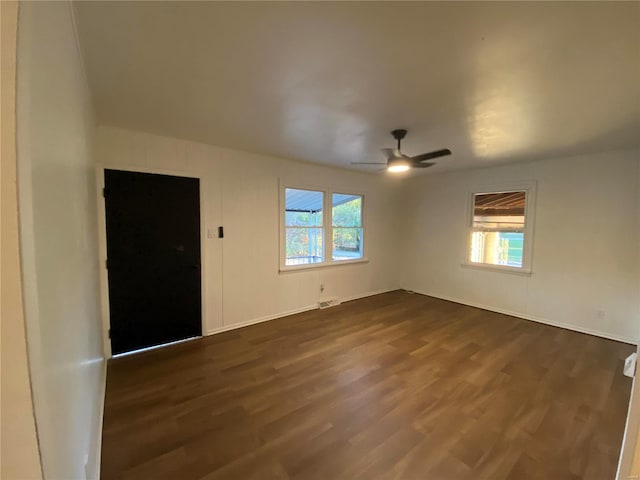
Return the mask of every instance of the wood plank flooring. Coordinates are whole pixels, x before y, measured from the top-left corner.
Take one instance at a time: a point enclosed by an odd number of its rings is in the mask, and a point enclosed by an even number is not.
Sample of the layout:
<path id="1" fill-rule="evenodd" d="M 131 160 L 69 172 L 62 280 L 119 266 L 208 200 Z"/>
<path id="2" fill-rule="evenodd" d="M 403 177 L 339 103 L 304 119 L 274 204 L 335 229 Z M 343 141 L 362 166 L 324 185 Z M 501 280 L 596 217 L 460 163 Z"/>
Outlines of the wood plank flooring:
<path id="1" fill-rule="evenodd" d="M 631 346 L 428 297 L 397 291 L 272 321 L 109 362 L 103 436 L 102 479 L 209 479 L 306 479 L 513 480 L 614 479 L 632 382 L 622 375 L 623 359 L 635 350 Z"/>

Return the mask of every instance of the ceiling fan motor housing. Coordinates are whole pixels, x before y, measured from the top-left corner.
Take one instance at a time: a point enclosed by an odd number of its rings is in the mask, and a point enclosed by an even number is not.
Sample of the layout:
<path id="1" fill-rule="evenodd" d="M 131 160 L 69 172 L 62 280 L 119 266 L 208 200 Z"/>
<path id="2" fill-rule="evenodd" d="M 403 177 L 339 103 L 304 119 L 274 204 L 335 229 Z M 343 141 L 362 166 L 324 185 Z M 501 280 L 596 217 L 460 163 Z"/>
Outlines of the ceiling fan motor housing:
<path id="1" fill-rule="evenodd" d="M 407 131 L 406 129 L 395 129 L 397 130 L 393 130 L 391 133 L 395 139 L 399 141 L 405 138 Z"/>

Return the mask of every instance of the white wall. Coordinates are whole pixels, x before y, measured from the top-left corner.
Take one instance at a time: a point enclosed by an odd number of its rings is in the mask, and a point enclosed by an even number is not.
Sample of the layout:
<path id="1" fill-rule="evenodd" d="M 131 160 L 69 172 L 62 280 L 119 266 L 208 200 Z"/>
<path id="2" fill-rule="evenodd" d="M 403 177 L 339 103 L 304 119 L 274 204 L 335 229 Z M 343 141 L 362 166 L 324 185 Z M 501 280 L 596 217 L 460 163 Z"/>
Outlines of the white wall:
<path id="1" fill-rule="evenodd" d="M 210 333 L 241 324 L 315 307 L 320 298 L 319 283 L 326 285 L 325 297 L 351 298 L 402 287 L 623 340 L 638 340 L 639 231 L 638 152 L 619 152 L 454 173 L 416 177 L 399 183 L 384 176 L 362 174 L 102 126 L 98 131 L 95 153 L 101 165 L 119 168 L 201 175 L 206 230 L 225 225 L 226 239 L 205 239 L 205 330 Z M 100 426 L 105 372 L 99 315 L 96 187 L 93 151 L 94 124 L 89 95 L 77 49 L 71 9 L 65 2 L 23 3 L 20 11 L 18 62 L 18 173 L 25 308 L 33 397 L 45 478 L 84 479 L 85 457 L 91 477 L 97 473 Z M 366 194 L 366 247 L 369 263 L 278 274 L 278 186 L 280 180 L 302 186 L 315 186 Z M 537 179 L 538 185 L 532 276 L 523 276 L 462 268 L 468 190 L 479 184 Z M 18 430 L 33 444 L 34 428 L 23 425 Z M 597 319 L 598 309 L 606 310 L 606 319 Z M 5 325 L 3 317 L 3 358 L 5 362 Z M 3 415 L 6 377 L 3 371 Z M 3 187 L 3 228 L 6 207 Z M 21 394 L 27 392 L 22 374 Z M 32 447 L 25 455 L 38 456 Z"/>
<path id="2" fill-rule="evenodd" d="M 639 323 L 640 317 L 638 287 L 640 279 L 638 181 L 639 151 L 620 151 L 482 169 L 416 177 L 406 183 L 403 202 L 407 207 L 403 228 L 405 234 L 402 287 L 423 293 L 600 335 L 632 342 L 640 338 Z M 528 276 L 462 267 L 465 244 L 468 193 L 475 187 L 528 180 L 537 180 L 537 198 L 533 245 L 532 275 Z M 598 318 L 598 309 L 606 310 L 605 319 Z"/>
<path id="3" fill-rule="evenodd" d="M 388 252 L 397 252 L 397 220 L 394 195 L 396 182 L 385 177 L 314 165 L 110 127 L 99 127 L 97 139 L 97 153 L 99 164 L 106 167 L 201 176 L 201 193 L 204 197 L 205 228 L 214 230 L 214 238 L 205 240 L 205 255 L 203 275 L 205 283 L 205 330 L 210 333 L 236 325 L 316 307 L 320 296 L 319 286 L 322 282 L 326 288 L 323 297 L 337 297 L 343 300 L 398 288 L 396 257 Z M 325 187 L 348 193 L 365 193 L 365 247 L 369 263 L 339 266 L 279 274 L 279 180 L 293 185 Z M 225 227 L 225 239 L 218 239 L 216 231 L 219 224 Z"/>
<path id="4" fill-rule="evenodd" d="M 25 310 L 32 386 L 44 474 L 47 479 L 85 479 L 85 460 L 88 456 L 90 476 L 95 476 L 104 386 L 104 365 L 99 317 L 96 200 L 92 141 L 95 130 L 89 95 L 76 42 L 70 4 L 66 2 L 22 2 L 19 15 L 17 93 L 18 173 Z"/>
<path id="5" fill-rule="evenodd" d="M 22 290 L 22 280 L 19 257 L 18 208 L 16 158 L 15 87 L 18 2 L 2 1 L 0 5 L 1 27 L 1 75 L 0 88 L 1 116 L 1 203 L 0 254 L 1 258 L 0 329 L 1 334 L 0 357 L 2 366 L 0 403 L 1 407 L 0 479 L 38 479 L 42 477 L 29 377 Z"/>

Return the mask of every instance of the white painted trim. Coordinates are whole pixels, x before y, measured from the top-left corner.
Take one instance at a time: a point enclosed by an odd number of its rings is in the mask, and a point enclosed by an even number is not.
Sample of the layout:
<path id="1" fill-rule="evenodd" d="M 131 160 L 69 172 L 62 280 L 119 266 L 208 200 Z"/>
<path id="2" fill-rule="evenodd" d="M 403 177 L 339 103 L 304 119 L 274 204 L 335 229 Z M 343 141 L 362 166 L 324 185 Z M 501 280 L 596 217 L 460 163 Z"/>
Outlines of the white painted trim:
<path id="1" fill-rule="evenodd" d="M 279 272 L 280 274 L 293 273 L 291 272 L 302 271 L 338 267 L 348 265 L 364 264 L 369 263 L 369 258 L 361 258 L 359 259 L 347 260 L 343 260 L 333 261 L 330 263 L 325 262 L 313 264 L 305 264 L 280 267 Z"/>
<path id="2" fill-rule="evenodd" d="M 98 228 L 99 277 L 100 295 L 100 307 L 102 330 L 103 348 L 103 352 L 106 359 L 111 358 L 112 354 L 109 336 L 110 322 L 109 297 L 108 288 L 108 273 L 106 267 L 107 252 L 106 243 L 106 212 L 103 192 L 104 188 L 104 171 L 106 167 L 96 166 L 96 188 L 98 216 L 97 220 Z"/>
<path id="3" fill-rule="evenodd" d="M 304 312 L 318 309 L 318 304 L 313 304 L 301 308 L 266 316 L 234 324 L 222 326 L 208 331 L 207 336 L 256 324 Z M 397 290 L 398 289 L 391 289 L 387 290 L 380 290 L 352 296 L 340 299 L 341 303 L 389 292 Z"/>
<path id="4" fill-rule="evenodd" d="M 331 193 L 326 187 L 314 187 L 301 184 L 295 184 L 284 182 L 279 177 L 279 227 L 279 272 L 283 272 L 297 266 L 286 266 L 285 260 L 286 250 L 285 242 L 286 234 L 286 216 L 285 212 L 286 200 L 286 189 L 291 189 L 304 190 L 316 192 L 321 192 L 323 196 L 322 226 L 317 228 L 321 228 L 323 232 L 323 261 L 313 264 L 304 264 L 305 269 L 310 269 L 328 265 L 327 250 L 328 252 L 327 241 L 331 234 L 330 227 L 327 221 L 329 200 Z"/>
<path id="5" fill-rule="evenodd" d="M 96 169 L 105 169 L 141 173 L 146 173 L 191 178 L 197 178 L 202 180 L 202 175 L 193 171 L 186 171 L 183 169 L 167 169 L 151 167 L 139 165 L 125 165 L 105 163 L 96 164 Z"/>
<path id="6" fill-rule="evenodd" d="M 392 289 L 385 289 L 369 292 L 367 292 L 363 294 L 358 294 L 351 296 L 342 298 L 339 300 L 343 303 L 368 297 L 399 290 L 399 288 L 394 288 Z"/>
<path id="7" fill-rule="evenodd" d="M 493 271 L 512 274 L 526 276 L 530 276 L 534 273 L 529 270 L 525 270 L 520 268 L 500 265 L 496 265 L 477 263 L 462 263 L 461 266 L 463 268 L 473 269 L 483 271 Z"/>
<path id="8" fill-rule="evenodd" d="M 615 480 L 626 480 L 630 478 L 632 465 L 637 445 L 638 432 L 640 424 L 640 384 L 638 381 L 638 371 L 636 366 L 636 374 L 633 379 L 631 392 L 622 444 L 621 445 L 617 471 Z M 640 345 L 636 352 L 640 354 Z"/>
<path id="9" fill-rule="evenodd" d="M 521 180 L 523 181 L 506 182 L 498 184 L 479 184 L 467 192 L 467 217 L 465 245 L 462 260 L 462 266 L 484 270 L 501 271 L 507 273 L 520 273 L 526 275 L 531 275 L 533 262 L 533 247 L 535 232 L 535 220 L 536 200 L 537 180 Z M 525 214 L 525 224 L 523 230 L 524 235 L 523 252 L 523 264 L 521 268 L 503 266 L 481 263 L 474 263 L 469 260 L 469 254 L 471 247 L 471 234 L 473 230 L 474 208 L 475 195 L 491 193 L 506 193 L 520 191 L 526 191 Z"/>
<path id="10" fill-rule="evenodd" d="M 638 345 L 638 339 L 634 339 L 627 337 L 608 333 L 593 329 L 579 327 L 569 324 L 555 321 L 530 315 L 490 306 L 485 305 L 445 295 L 434 293 L 421 292 L 416 290 L 410 290 L 416 293 L 469 306 L 481 309 L 511 316 L 518 318 L 548 325 L 595 336 L 634 345 Z"/>
<path id="11" fill-rule="evenodd" d="M 278 177 L 279 219 L 279 273 L 287 273 L 302 270 L 310 270 L 352 264 L 368 262 L 365 235 L 368 228 L 366 202 L 367 192 L 354 192 L 347 188 L 343 189 L 331 187 L 310 185 L 299 182 L 291 181 Z M 319 263 L 286 266 L 285 261 L 285 240 L 286 232 L 285 219 L 286 189 L 309 190 L 323 193 L 323 222 L 321 227 L 324 231 L 323 246 L 324 261 Z M 332 198 L 333 194 L 357 195 L 361 197 L 362 247 L 362 257 L 351 260 L 332 260 L 333 221 L 332 214 Z"/>
<path id="12" fill-rule="evenodd" d="M 120 358 L 147 352 L 159 349 L 170 346 L 172 346 L 198 339 L 203 336 L 194 336 L 190 337 L 165 343 L 141 348 L 136 350 L 125 352 L 118 354 L 112 356 L 112 358 Z"/>
<path id="13" fill-rule="evenodd" d="M 212 329 L 207 332 L 207 336 L 216 334 L 264 322 L 300 313 L 316 309 L 319 309 L 317 304 L 312 305 L 306 306 L 301 308 L 279 313 L 245 321 L 229 325 L 225 325 Z"/>
<path id="14" fill-rule="evenodd" d="M 106 358 L 102 360 L 103 365 L 101 372 L 101 385 L 102 389 L 99 401 L 98 416 L 98 427 L 96 444 L 96 449 L 94 453 L 94 470 L 88 476 L 88 480 L 100 480 L 101 464 L 101 454 L 102 442 L 103 424 L 105 404 L 106 392 L 107 362 Z"/>
<path id="15" fill-rule="evenodd" d="M 202 175 L 196 172 L 189 172 L 143 167 L 124 167 L 99 164 L 96 167 L 97 188 L 98 230 L 100 285 L 101 315 L 103 331 L 103 344 L 105 359 L 112 358 L 111 343 L 109 338 L 110 320 L 108 284 L 108 272 L 106 267 L 107 255 L 105 199 L 103 195 L 104 183 L 104 173 L 105 169 L 139 173 L 148 173 L 162 175 L 167 175 L 190 178 L 195 178 L 199 180 L 200 224 L 200 246 L 201 250 L 200 265 L 201 287 L 201 332 L 202 336 L 206 335 L 207 329 L 206 294 L 206 284 L 207 275 L 206 266 L 207 262 L 206 254 L 207 238 L 206 211 L 205 196 L 203 192 L 204 179 Z"/>

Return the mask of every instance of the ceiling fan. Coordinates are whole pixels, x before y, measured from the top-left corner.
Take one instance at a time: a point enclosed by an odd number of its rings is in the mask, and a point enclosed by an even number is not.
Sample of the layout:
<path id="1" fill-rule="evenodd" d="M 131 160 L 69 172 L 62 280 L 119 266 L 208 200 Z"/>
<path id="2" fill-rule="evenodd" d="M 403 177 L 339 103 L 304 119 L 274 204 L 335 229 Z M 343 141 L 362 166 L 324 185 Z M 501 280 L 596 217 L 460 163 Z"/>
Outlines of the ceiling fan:
<path id="1" fill-rule="evenodd" d="M 434 163 L 425 161 L 448 155 L 452 153 L 449 149 L 443 149 L 411 157 L 401 152 L 401 141 L 407 134 L 407 129 L 396 129 L 391 132 L 392 136 L 397 140 L 397 148 L 383 148 L 382 150 L 387 157 L 387 162 L 350 162 L 355 165 L 386 165 L 388 171 L 393 172 L 403 172 L 413 168 L 427 168 L 436 164 Z"/>

